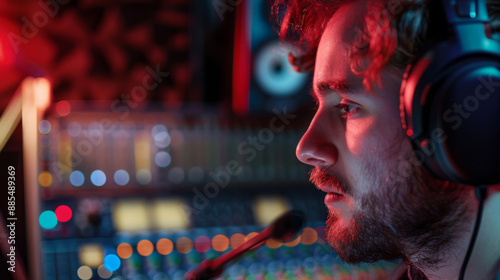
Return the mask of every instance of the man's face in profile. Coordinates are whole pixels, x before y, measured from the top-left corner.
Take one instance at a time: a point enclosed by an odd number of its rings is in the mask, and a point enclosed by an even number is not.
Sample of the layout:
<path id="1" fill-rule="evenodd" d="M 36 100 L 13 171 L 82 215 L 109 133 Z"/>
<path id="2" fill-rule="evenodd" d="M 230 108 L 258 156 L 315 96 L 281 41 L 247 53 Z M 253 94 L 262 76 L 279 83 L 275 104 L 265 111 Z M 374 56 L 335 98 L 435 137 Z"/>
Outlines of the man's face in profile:
<path id="1" fill-rule="evenodd" d="M 380 77 L 381 84 L 371 92 L 364 90 L 362 77 L 353 73 L 348 53 L 364 26 L 364 20 L 367 10 L 365 0 L 361 0 L 342 6 L 329 21 L 319 43 L 315 65 L 313 86 L 318 108 L 309 128 L 297 146 L 297 156 L 302 162 L 315 166 L 311 173 L 311 181 L 320 189 L 326 192 L 325 203 L 329 211 L 329 218 L 327 222 L 327 234 L 329 242 L 343 260 L 354 263 L 401 258 L 418 255 L 429 255 L 427 250 L 443 250 L 457 233 L 456 228 L 461 214 L 466 213 L 462 192 L 450 192 L 450 184 L 432 178 L 421 166 L 415 165 L 401 177 L 398 168 L 406 167 L 412 153 L 411 145 L 401 126 L 399 108 L 399 91 L 403 72 L 384 70 Z"/>

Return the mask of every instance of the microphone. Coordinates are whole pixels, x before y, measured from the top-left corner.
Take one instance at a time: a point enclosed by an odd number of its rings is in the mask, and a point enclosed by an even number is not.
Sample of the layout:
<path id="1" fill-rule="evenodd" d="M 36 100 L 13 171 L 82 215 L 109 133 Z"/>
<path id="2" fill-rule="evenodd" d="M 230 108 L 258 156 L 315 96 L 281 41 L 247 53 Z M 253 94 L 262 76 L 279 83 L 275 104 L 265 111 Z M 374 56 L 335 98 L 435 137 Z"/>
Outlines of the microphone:
<path id="1" fill-rule="evenodd" d="M 282 241 L 288 241 L 297 235 L 302 228 L 305 222 L 305 220 L 303 212 L 298 210 L 292 210 L 285 213 L 277 219 L 269 226 L 252 238 L 231 251 L 225 253 L 219 257 L 213 260 L 206 260 L 201 263 L 195 268 L 184 275 L 184 280 L 206 280 L 214 278 L 220 275 L 223 271 L 224 265 L 242 255 L 246 252 L 259 246 L 266 240 L 270 238 Z"/>

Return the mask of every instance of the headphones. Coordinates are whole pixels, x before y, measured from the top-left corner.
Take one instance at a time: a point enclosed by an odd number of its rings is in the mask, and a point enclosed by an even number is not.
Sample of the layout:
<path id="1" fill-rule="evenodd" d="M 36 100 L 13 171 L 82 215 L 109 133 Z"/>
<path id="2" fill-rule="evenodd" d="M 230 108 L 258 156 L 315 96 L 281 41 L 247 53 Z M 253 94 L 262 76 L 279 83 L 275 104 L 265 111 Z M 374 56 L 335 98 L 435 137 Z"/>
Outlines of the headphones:
<path id="1" fill-rule="evenodd" d="M 430 18 L 429 30 L 431 43 L 413 64 L 409 65 L 403 79 L 400 94 L 400 107 L 403 126 L 412 143 L 416 158 L 431 174 L 440 179 L 468 185 L 488 185 L 500 183 L 500 42 L 493 39 L 488 25 L 489 21 L 485 0 L 431 0 L 429 12 Z"/>

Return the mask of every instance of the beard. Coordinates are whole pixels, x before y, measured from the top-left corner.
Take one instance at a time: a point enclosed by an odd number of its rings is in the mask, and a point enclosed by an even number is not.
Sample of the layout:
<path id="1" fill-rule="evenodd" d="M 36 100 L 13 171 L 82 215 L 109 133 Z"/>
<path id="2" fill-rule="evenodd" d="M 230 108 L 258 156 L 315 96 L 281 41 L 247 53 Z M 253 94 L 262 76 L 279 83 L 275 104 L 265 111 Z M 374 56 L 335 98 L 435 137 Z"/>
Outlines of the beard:
<path id="1" fill-rule="evenodd" d="M 406 149 L 406 155 L 401 153 L 400 160 L 394 160 L 395 157 L 387 158 L 384 162 L 368 160 L 360 170 L 366 171 L 358 182 L 371 185 L 368 192 L 359 195 L 339 174 L 324 171 L 316 167 L 310 173 L 310 180 L 316 185 L 327 185 L 339 188 L 343 194 L 353 200 L 356 207 L 352 216 L 348 222 L 343 222 L 336 209 L 330 209 L 326 225 L 326 237 L 328 242 L 344 262 L 355 264 L 366 262 L 370 263 L 382 260 L 410 259 L 417 260 L 420 267 L 435 267 L 446 254 L 447 250 L 454 240 L 464 232 L 467 221 L 471 220 L 469 201 L 470 192 L 463 186 L 436 179 L 426 172 L 420 164 L 416 164 L 413 151 Z M 402 170 L 401 165 L 405 168 L 404 176 L 388 170 Z"/>

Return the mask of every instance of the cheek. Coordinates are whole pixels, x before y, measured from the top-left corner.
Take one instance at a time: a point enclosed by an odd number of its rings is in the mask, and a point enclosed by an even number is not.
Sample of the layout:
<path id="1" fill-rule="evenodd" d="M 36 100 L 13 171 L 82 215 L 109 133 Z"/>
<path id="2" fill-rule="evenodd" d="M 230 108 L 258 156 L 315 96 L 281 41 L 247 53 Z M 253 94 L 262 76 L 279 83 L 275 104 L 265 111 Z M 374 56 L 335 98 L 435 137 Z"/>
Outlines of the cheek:
<path id="1" fill-rule="evenodd" d="M 349 123 L 346 126 L 346 130 L 345 135 L 347 148 L 352 156 L 357 158 L 362 157 L 368 152 L 368 153 L 372 152 L 377 149 L 378 142 L 382 140 L 380 133 L 377 133 L 376 128 L 377 127 L 376 123 L 375 118 L 364 118 L 362 119 L 348 120 Z"/>
<path id="2" fill-rule="evenodd" d="M 350 154 L 356 158 L 364 158 L 367 156 L 374 156 L 380 153 L 385 153 L 394 148 L 405 138 L 404 132 L 401 126 L 399 119 L 395 118 L 390 118 L 388 115 L 381 118 L 371 117 L 359 118 L 361 119 L 348 120 L 349 124 L 346 127 L 345 135 L 346 139 L 346 144 Z"/>

